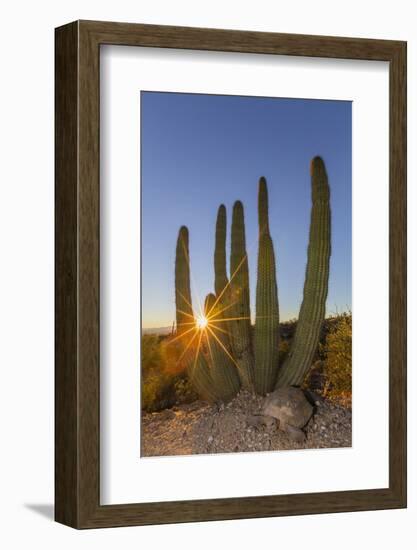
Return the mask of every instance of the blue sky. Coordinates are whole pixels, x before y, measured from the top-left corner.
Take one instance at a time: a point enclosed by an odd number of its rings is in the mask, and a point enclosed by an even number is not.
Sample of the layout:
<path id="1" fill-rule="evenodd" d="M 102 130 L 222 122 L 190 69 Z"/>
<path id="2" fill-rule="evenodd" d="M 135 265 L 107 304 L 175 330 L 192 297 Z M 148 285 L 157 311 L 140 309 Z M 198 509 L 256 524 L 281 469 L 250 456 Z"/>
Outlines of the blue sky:
<path id="1" fill-rule="evenodd" d="M 311 203 L 309 164 L 312 157 L 321 155 L 326 164 L 331 192 L 332 226 L 332 247 L 327 314 L 351 308 L 351 101 L 311 100 L 149 92 L 141 92 L 142 275 L 142 328 L 170 326 L 175 318 L 174 273 L 175 248 L 178 231 L 181 225 L 187 225 L 190 235 L 190 255 L 193 284 L 193 303 L 196 307 L 199 299 L 203 301 L 206 294 L 213 291 L 214 279 L 213 264 L 215 224 L 218 206 L 222 203 L 226 205 L 228 218 L 228 259 L 230 247 L 230 226 L 233 203 L 238 199 L 242 201 L 245 209 L 246 238 L 249 261 L 252 315 L 255 310 L 255 299 L 258 231 L 257 222 L 257 192 L 259 176 L 268 179 L 270 227 L 275 249 L 281 321 L 297 317 L 302 297 L 306 259 Z"/>

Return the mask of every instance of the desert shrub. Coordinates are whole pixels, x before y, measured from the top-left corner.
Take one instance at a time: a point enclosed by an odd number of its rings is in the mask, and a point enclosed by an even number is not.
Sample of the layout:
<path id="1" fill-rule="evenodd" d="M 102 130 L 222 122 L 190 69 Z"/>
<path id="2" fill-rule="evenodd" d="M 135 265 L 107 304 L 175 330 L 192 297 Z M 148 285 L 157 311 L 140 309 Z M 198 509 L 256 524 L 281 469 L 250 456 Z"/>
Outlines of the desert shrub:
<path id="1" fill-rule="evenodd" d="M 291 342 L 290 340 L 281 338 L 279 342 L 279 365 L 282 365 L 286 358 L 288 354 L 290 349 Z"/>
<path id="2" fill-rule="evenodd" d="M 172 382 L 165 373 L 164 362 L 161 345 L 161 337 L 154 335 L 144 335 L 142 338 L 141 361 L 141 386 L 142 408 L 149 411 L 159 410 L 168 406 L 171 400 L 172 388 Z"/>
<path id="3" fill-rule="evenodd" d="M 176 399 L 176 404 L 186 403 L 190 403 L 196 401 L 199 397 L 193 388 L 187 376 L 186 375 L 182 376 L 177 376 L 174 382 L 174 386 Z"/>
<path id="4" fill-rule="evenodd" d="M 142 335 L 141 362 L 141 408 L 150 412 L 161 410 L 177 404 L 194 401 L 197 397 L 193 391 L 186 375 L 184 362 L 181 360 L 182 348 L 177 342 L 171 342 L 169 337 L 154 335 Z"/>
<path id="5" fill-rule="evenodd" d="M 169 374 L 173 376 L 185 373 L 187 365 L 187 362 L 190 358 L 191 351 L 184 356 L 184 348 L 183 339 L 176 340 L 176 338 L 166 337 L 160 342 L 160 349 L 161 359 L 164 366 L 164 370 Z"/>
<path id="6" fill-rule="evenodd" d="M 169 381 L 159 376 L 152 375 L 142 380 L 142 409 L 149 411 L 155 411 L 163 409 L 173 404 L 171 396 L 172 393 Z"/>
<path id="7" fill-rule="evenodd" d="M 160 369 L 162 359 L 161 348 L 161 337 L 157 335 L 150 334 L 150 335 L 142 335 L 141 345 L 142 374 L 146 375 L 152 371 Z"/>
<path id="8" fill-rule="evenodd" d="M 325 384 L 324 393 L 331 397 L 343 398 L 347 398 L 351 397 L 352 387 L 352 318 L 351 314 L 344 313 L 334 318 L 330 326 L 324 342 L 320 347 L 320 353 L 323 359 L 322 362 L 323 373 L 325 378 Z"/>

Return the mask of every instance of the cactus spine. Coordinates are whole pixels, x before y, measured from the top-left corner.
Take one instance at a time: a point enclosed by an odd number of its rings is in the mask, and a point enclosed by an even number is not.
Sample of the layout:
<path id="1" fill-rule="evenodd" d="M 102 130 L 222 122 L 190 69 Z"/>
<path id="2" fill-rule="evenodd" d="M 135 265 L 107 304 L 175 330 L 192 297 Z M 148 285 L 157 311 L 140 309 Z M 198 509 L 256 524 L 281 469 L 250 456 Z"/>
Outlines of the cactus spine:
<path id="1" fill-rule="evenodd" d="M 262 177 L 259 182 L 258 199 L 259 235 L 258 265 L 256 295 L 255 346 L 254 344 L 255 360 L 255 366 L 254 379 L 256 392 L 263 395 L 273 390 L 276 381 L 278 365 L 279 325 L 279 311 L 277 289 L 275 259 L 274 249 L 269 229 L 268 208 L 268 195 L 266 179 Z"/>
<path id="2" fill-rule="evenodd" d="M 231 297 L 231 309 L 233 320 L 231 322 L 233 349 L 236 361 L 239 368 L 239 375 L 243 387 L 247 389 L 253 389 L 253 356 L 251 340 L 251 329 L 249 283 L 249 275 L 247 255 L 246 250 L 244 216 L 243 204 L 238 200 L 234 205 L 233 210 L 231 239 L 230 277 Z"/>
<path id="3" fill-rule="evenodd" d="M 182 226 L 179 231 L 176 248 L 175 269 L 175 294 L 177 331 L 178 335 L 182 334 L 188 330 L 194 322 L 194 317 L 192 303 L 190 281 L 189 241 L 188 227 Z"/>
<path id="4" fill-rule="evenodd" d="M 319 157 L 314 157 L 311 164 L 312 205 L 309 236 L 308 255 L 305 278 L 303 297 L 294 339 L 288 356 L 278 375 L 277 387 L 289 385 L 301 385 L 307 372 L 311 366 L 312 361 L 318 345 L 322 323 L 325 316 L 325 308 L 328 290 L 329 264 L 331 249 L 331 227 L 330 194 L 327 175 L 323 160 Z"/>
<path id="5" fill-rule="evenodd" d="M 228 401 L 237 394 L 240 388 L 240 382 L 237 370 L 229 348 L 229 340 L 228 335 L 224 328 L 225 323 L 215 323 L 222 317 L 217 314 L 220 307 L 214 294 L 210 294 L 206 297 L 205 304 L 205 314 L 208 319 L 208 325 L 205 330 L 207 345 L 211 362 L 211 376 L 215 387 L 221 401 Z"/>

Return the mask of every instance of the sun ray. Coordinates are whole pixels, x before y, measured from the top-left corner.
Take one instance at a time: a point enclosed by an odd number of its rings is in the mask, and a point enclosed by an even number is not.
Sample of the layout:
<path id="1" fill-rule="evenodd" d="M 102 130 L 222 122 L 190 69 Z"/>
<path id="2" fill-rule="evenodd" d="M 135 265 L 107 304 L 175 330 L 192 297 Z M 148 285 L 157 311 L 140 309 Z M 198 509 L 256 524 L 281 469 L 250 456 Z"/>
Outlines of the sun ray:
<path id="1" fill-rule="evenodd" d="M 191 268 L 190 267 L 189 273 L 190 271 L 190 275 L 192 290 L 194 291 L 194 295 L 196 296 L 198 304 L 197 303 L 199 310 L 201 316 L 203 313 L 201 298 L 198 291 L 197 286 L 195 282 L 193 272 Z M 185 246 L 184 241 L 182 244 L 184 249 L 184 253 L 186 257 L 189 266 L 191 265 L 190 261 L 189 254 Z M 188 303 L 188 304 L 191 308 L 193 311 L 193 309 L 192 305 Z"/>
<path id="2" fill-rule="evenodd" d="M 210 340 L 208 336 L 207 330 L 206 332 L 205 330 L 205 334 L 208 347 L 210 356 L 211 358 L 212 364 L 214 364 L 214 362 L 212 350 Z"/>
<path id="3" fill-rule="evenodd" d="M 191 311 L 193 310 L 192 305 L 182 293 L 177 289 L 176 290 L 176 291 L 179 295 L 184 301 L 191 309 Z M 183 314 L 187 315 L 192 316 L 190 313 L 184 312 L 182 311 Z M 179 309 L 178 311 L 180 311 Z"/>
<path id="4" fill-rule="evenodd" d="M 247 252 L 242 258 L 234 272 L 231 276 L 227 283 L 218 296 L 209 311 L 207 315 L 210 315 L 211 312 L 215 307 L 223 295 L 224 293 L 230 285 L 231 282 L 243 264 L 246 258 L 247 261 Z"/>
<path id="5" fill-rule="evenodd" d="M 212 330 L 209 326 L 208 329 L 213 336 L 217 341 L 227 355 L 232 361 L 239 370 L 239 366 L 233 357 L 217 336 Z"/>
<path id="6" fill-rule="evenodd" d="M 185 348 L 176 363 L 175 368 L 178 367 L 178 366 L 185 355 L 187 351 L 190 347 L 197 336 L 198 334 L 197 330 L 194 335 Z"/>
<path id="7" fill-rule="evenodd" d="M 257 242 L 258 241 L 254 239 L 250 245 L 247 248 L 246 254 L 244 255 L 233 273 L 227 283 L 218 296 L 210 310 L 206 316 L 208 317 L 212 310 L 214 309 L 226 290 L 230 286 L 231 282 L 234 278 L 243 264 L 246 258 L 247 261 L 249 257 L 249 252 L 251 252 Z"/>
<path id="8" fill-rule="evenodd" d="M 176 336 L 174 339 L 170 340 L 169 340 L 168 344 L 171 344 L 179 339 L 180 339 L 192 331 L 195 330 L 195 327 L 191 327 L 184 332 Z"/>
<path id="9" fill-rule="evenodd" d="M 199 312 L 200 316 L 204 315 L 204 310 L 202 304 L 201 298 L 197 288 L 194 278 L 193 274 L 190 270 L 191 276 L 191 283 L 194 294 L 197 300 L 197 305 Z"/>
<path id="10" fill-rule="evenodd" d="M 212 316 L 207 315 L 207 317 L 210 321 L 210 319 L 218 317 L 220 314 L 234 306 L 234 305 L 239 302 L 237 300 L 232 303 L 215 312 L 214 312 Z"/>
<path id="11" fill-rule="evenodd" d="M 211 328 L 214 329 L 215 329 L 229 336 L 229 337 L 231 336 L 229 332 L 229 331 L 223 329 L 215 325 L 211 324 Z"/>
<path id="12" fill-rule="evenodd" d="M 191 318 L 192 319 L 194 319 L 194 316 L 186 312 L 179 309 L 177 309 L 177 311 Z"/>
<path id="13" fill-rule="evenodd" d="M 250 317 L 230 317 L 232 318 L 227 318 L 211 320 L 210 323 L 215 323 L 231 321 L 244 320 L 250 319 Z"/>
<path id="14" fill-rule="evenodd" d="M 203 331 L 200 331 L 199 334 L 199 339 L 195 356 L 192 372 L 192 374 L 194 374 L 200 349 L 202 337 L 203 335 Z"/>
<path id="15" fill-rule="evenodd" d="M 180 323 L 180 326 L 192 325 L 195 326 L 196 324 L 196 320 L 193 316 L 192 320 L 193 319 L 192 321 L 187 321 Z"/>

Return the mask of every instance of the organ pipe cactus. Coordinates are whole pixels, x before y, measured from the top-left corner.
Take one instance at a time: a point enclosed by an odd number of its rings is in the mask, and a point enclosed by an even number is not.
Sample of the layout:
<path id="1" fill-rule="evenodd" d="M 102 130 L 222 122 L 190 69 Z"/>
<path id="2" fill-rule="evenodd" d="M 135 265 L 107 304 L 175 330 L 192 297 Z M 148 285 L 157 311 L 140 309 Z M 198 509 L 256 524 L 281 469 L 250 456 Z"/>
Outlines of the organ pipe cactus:
<path id="1" fill-rule="evenodd" d="M 200 346 L 199 347 L 198 352 L 195 356 L 194 360 L 190 363 L 187 371 L 189 379 L 194 388 L 201 398 L 210 402 L 221 400 L 221 393 L 216 388 L 213 381 L 209 364 Z M 200 338 L 202 338 L 201 334 Z"/>
<path id="2" fill-rule="evenodd" d="M 175 269 L 175 293 L 176 309 L 177 337 L 181 343 L 183 349 L 183 353 L 186 353 L 184 360 L 187 366 L 187 370 L 190 381 L 199 395 L 204 399 L 211 401 L 215 401 L 219 398 L 219 394 L 215 389 L 211 375 L 209 366 L 201 346 L 202 334 L 199 335 L 197 340 L 196 328 L 192 305 L 190 278 L 189 241 L 189 235 L 187 227 L 182 226 L 179 231 L 176 248 Z M 195 342 L 194 347 L 190 346 Z"/>
<path id="3" fill-rule="evenodd" d="M 266 180 L 262 177 L 259 182 L 258 199 L 259 234 L 258 265 L 256 295 L 256 312 L 254 346 L 255 363 L 254 380 L 256 392 L 263 395 L 273 390 L 276 381 L 278 366 L 279 324 L 279 314 L 274 247 L 269 230 L 268 207 L 268 193 Z"/>
<path id="4" fill-rule="evenodd" d="M 227 336 L 224 343 L 228 351 L 232 351 L 231 328 L 231 324 L 227 321 L 231 316 L 231 290 L 227 274 L 226 259 L 226 231 L 227 227 L 226 212 L 225 206 L 221 204 L 218 210 L 216 225 L 215 241 L 214 264 L 214 268 L 215 278 L 214 285 L 218 308 L 216 308 L 216 317 L 224 320 L 222 328 L 228 332 Z"/>
<path id="5" fill-rule="evenodd" d="M 226 226 L 227 222 L 226 217 L 226 208 L 222 203 L 218 210 L 216 223 L 215 244 L 214 263 L 215 279 L 214 284 L 216 296 L 221 300 L 226 293 L 229 283 L 227 274 L 226 259 Z M 223 301 L 226 302 L 226 296 Z"/>
<path id="6" fill-rule="evenodd" d="M 283 366 L 278 369 L 279 313 L 274 249 L 269 229 L 268 198 L 267 185 L 264 177 L 259 180 L 258 200 L 259 230 L 258 273 L 256 292 L 256 312 L 254 346 L 252 350 L 248 265 L 243 205 L 239 200 L 234 204 L 232 220 L 230 266 L 230 281 L 227 276 L 226 259 L 226 208 L 221 204 L 217 216 L 214 260 L 215 278 L 215 294 L 208 294 L 205 303 L 205 313 L 208 320 L 208 327 L 200 327 L 198 335 L 191 300 L 188 229 L 182 226 L 178 234 L 175 265 L 175 292 L 177 333 L 187 353 L 186 362 L 190 380 L 201 397 L 210 401 L 229 400 L 239 391 L 240 384 L 245 388 L 264 395 L 276 387 L 301 384 L 311 366 L 317 347 L 324 318 L 328 287 L 331 234 L 330 194 L 324 161 L 316 156 L 311 163 L 312 204 L 306 270 L 303 297 L 296 330 L 289 354 Z"/>
<path id="7" fill-rule="evenodd" d="M 327 175 L 323 160 L 319 157 L 315 157 L 311 163 L 312 207 L 311 215 L 307 263 L 306 270 L 303 297 L 294 339 L 288 356 L 279 372 L 277 386 L 301 385 L 310 367 L 319 341 L 320 333 L 325 314 L 325 308 L 328 290 L 329 268 L 329 262 L 331 250 L 331 227 L 330 194 Z"/>
<path id="8" fill-rule="evenodd" d="M 176 248 L 175 269 L 175 292 L 176 314 L 177 334 L 180 335 L 187 331 L 191 327 L 194 322 L 194 317 L 192 305 L 190 278 L 189 243 L 189 233 L 187 227 L 182 226 L 179 231 Z"/>
<path id="9" fill-rule="evenodd" d="M 237 394 L 240 388 L 240 382 L 236 366 L 233 358 L 230 352 L 228 335 L 224 328 L 225 323 L 221 322 L 222 318 L 216 313 L 221 309 L 214 294 L 210 294 L 206 297 L 205 304 L 205 314 L 208 321 L 208 326 L 204 329 L 209 355 L 211 359 L 211 377 L 216 391 L 219 397 L 223 401 L 228 401 Z"/>
<path id="10" fill-rule="evenodd" d="M 233 210 L 231 239 L 230 274 L 231 301 L 230 308 L 232 320 L 230 324 L 232 336 L 232 346 L 237 364 L 241 381 L 244 388 L 249 389 L 253 389 L 253 373 L 254 365 L 251 338 L 251 329 L 248 262 L 246 248 L 245 235 L 244 212 L 242 203 L 238 200 L 234 205 Z"/>

